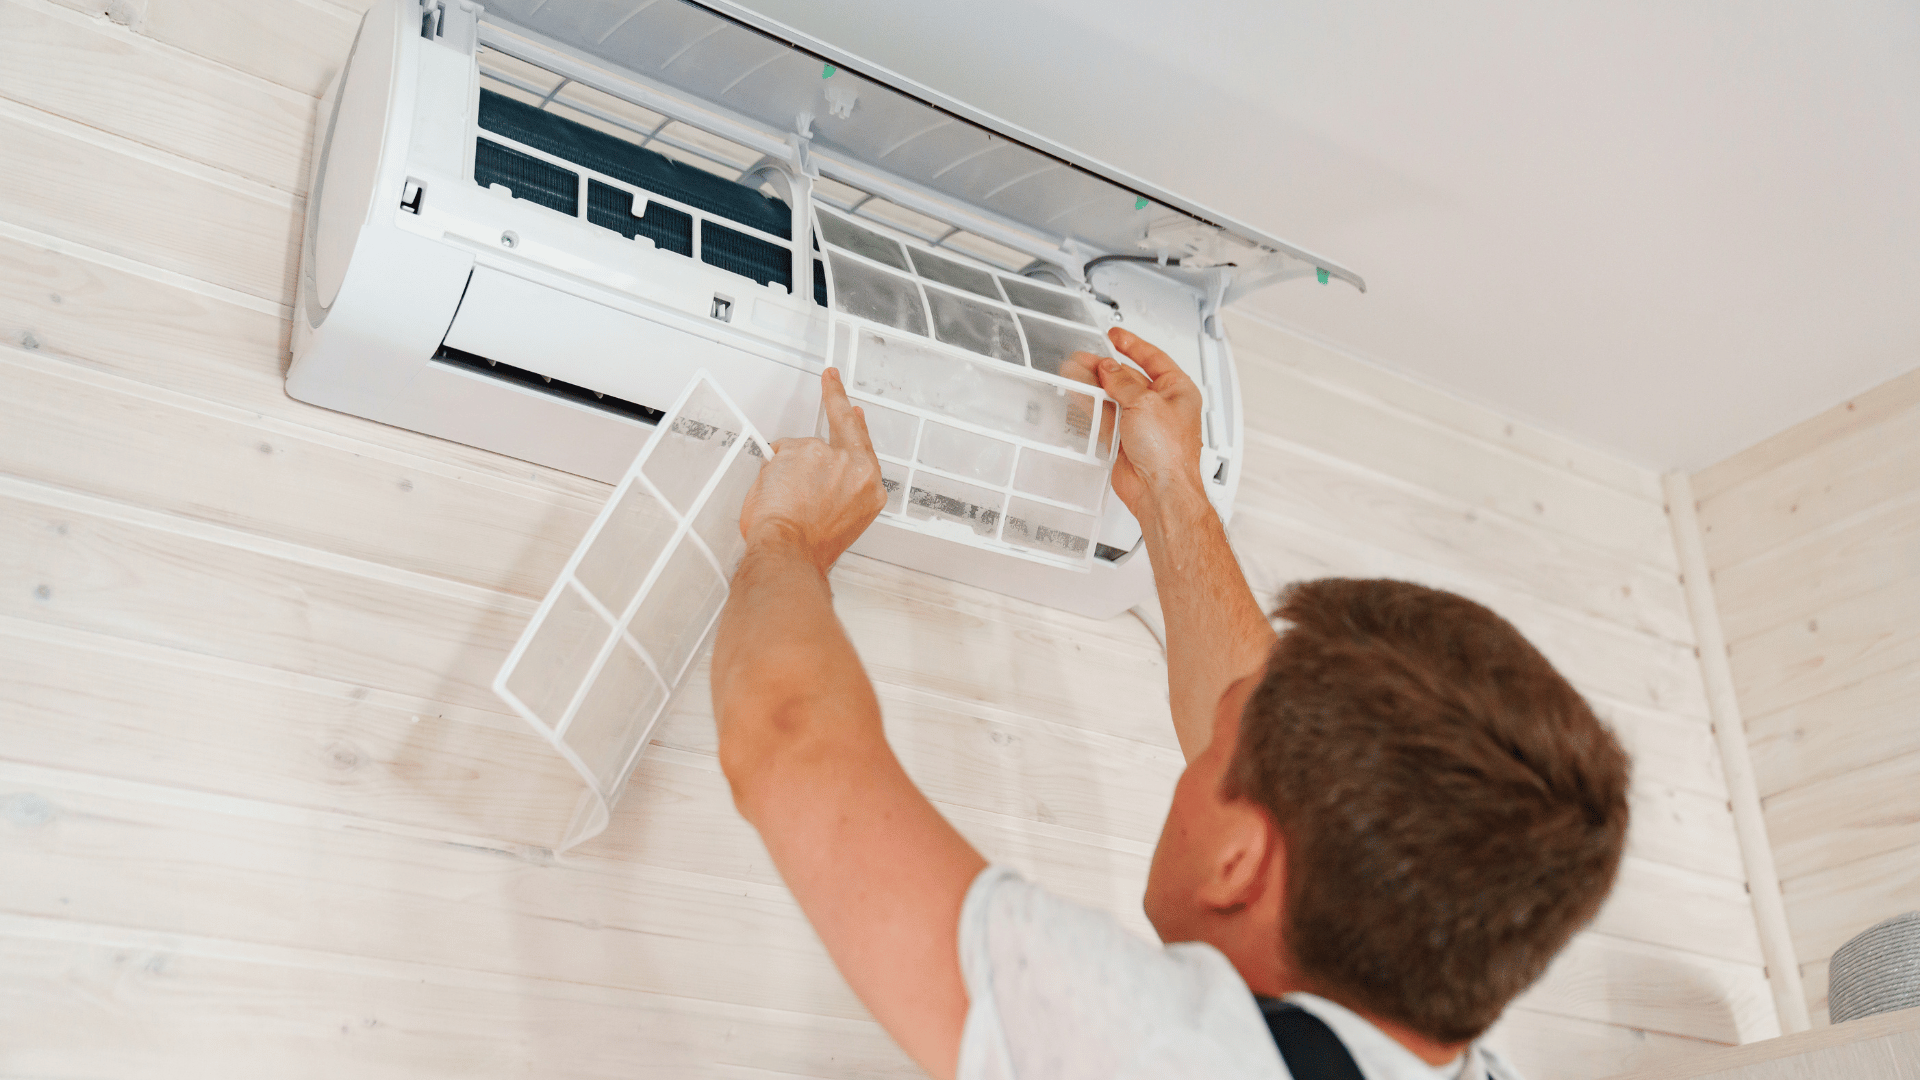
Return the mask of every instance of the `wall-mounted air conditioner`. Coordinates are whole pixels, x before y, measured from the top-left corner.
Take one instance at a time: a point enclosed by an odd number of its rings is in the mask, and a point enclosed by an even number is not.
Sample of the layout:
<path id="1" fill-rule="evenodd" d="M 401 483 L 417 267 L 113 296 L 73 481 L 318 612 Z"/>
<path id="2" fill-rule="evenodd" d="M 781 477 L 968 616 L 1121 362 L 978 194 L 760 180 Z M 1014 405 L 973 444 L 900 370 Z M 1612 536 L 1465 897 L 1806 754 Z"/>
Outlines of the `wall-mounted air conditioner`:
<path id="1" fill-rule="evenodd" d="M 635 483 L 642 447 L 666 445 L 701 422 L 667 415 L 704 371 L 744 430 L 775 439 L 816 430 L 819 371 L 832 362 L 867 413 L 890 499 L 854 551 L 1098 618 L 1123 613 L 1153 590 L 1138 525 L 1108 490 L 1118 415 L 1074 354 L 1109 352 L 1102 332 L 1117 323 L 1164 348 L 1203 389 L 1208 490 L 1222 517 L 1230 517 L 1244 449 L 1234 367 L 1218 314 L 1245 291 L 1294 276 L 1364 286 L 1353 273 L 729 5 L 660 0 L 581 4 L 520 0 L 378 0 L 366 14 L 346 64 L 323 100 L 314 153 L 287 390 L 306 401 L 623 485 L 592 534 L 599 537 Z M 563 749 L 602 800 L 572 833 L 593 832 L 646 734 L 622 728 L 613 760 L 588 760 L 565 737 L 605 665 L 639 657 L 669 695 L 685 671 L 650 653 L 629 624 L 646 596 L 600 597 L 574 576 L 584 548 L 528 633 L 530 642 L 562 600 L 609 622 L 557 711 L 516 695 L 503 671 L 501 692 Z M 681 506 L 662 519 L 723 576 L 725 559 Z"/>

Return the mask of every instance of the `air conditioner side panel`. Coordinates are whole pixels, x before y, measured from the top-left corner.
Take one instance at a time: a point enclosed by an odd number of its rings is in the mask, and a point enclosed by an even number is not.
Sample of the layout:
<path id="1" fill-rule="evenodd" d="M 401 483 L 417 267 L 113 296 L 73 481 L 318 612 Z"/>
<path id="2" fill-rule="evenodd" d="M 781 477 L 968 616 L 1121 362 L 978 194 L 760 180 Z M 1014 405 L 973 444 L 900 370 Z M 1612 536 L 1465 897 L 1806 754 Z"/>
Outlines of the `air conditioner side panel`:
<path id="1" fill-rule="evenodd" d="M 319 138 L 296 303 L 293 359 L 287 382 L 289 394 L 303 401 L 390 422 L 383 404 L 405 390 L 420 362 L 432 355 L 456 311 L 472 267 L 472 255 L 435 239 L 402 230 L 396 223 L 407 166 L 422 40 L 407 16 L 410 4 L 389 0 L 370 7 L 342 73 L 321 108 Z"/>

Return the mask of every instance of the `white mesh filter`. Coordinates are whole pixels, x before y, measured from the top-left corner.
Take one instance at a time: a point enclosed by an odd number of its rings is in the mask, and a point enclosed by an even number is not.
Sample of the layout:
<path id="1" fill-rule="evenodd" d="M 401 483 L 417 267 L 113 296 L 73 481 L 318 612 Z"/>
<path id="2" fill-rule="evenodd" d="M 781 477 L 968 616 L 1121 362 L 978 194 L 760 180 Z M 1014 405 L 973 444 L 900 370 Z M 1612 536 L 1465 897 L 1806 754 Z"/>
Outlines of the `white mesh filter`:
<path id="1" fill-rule="evenodd" d="M 703 370 L 663 418 L 589 530 L 494 680 L 494 691 L 558 750 L 581 775 L 587 786 L 559 848 L 563 851 L 603 830 L 654 724 L 684 680 L 715 622 L 744 547 L 738 526 L 743 501 L 771 448 Z"/>
<path id="2" fill-rule="evenodd" d="M 941 341 L 986 356 L 1016 364 L 1023 362 L 1020 335 L 1013 321 L 1004 308 L 940 289 L 929 289 L 926 296 L 933 316 L 935 336 Z"/>
<path id="3" fill-rule="evenodd" d="M 878 269 L 835 252 L 831 259 L 837 309 L 866 320 L 924 335 L 926 331 L 926 319 L 919 289 L 911 278 Z"/>
<path id="4" fill-rule="evenodd" d="M 1048 288 L 1024 278 L 1002 277 L 1002 284 L 1010 301 L 1022 308 L 1089 325 L 1094 325 L 1085 303 L 1072 295 Z"/>
<path id="5" fill-rule="evenodd" d="M 1067 369 L 1063 362 L 1075 351 L 1112 355 L 1104 337 L 1093 329 L 1102 314 L 1082 293 L 980 269 L 825 213 L 817 213 L 831 271 L 833 364 L 842 371 L 850 397 L 863 405 L 889 497 L 877 527 L 905 528 L 1015 557 L 1081 570 L 1090 569 L 1117 444 L 1117 407 L 1082 367 Z"/>

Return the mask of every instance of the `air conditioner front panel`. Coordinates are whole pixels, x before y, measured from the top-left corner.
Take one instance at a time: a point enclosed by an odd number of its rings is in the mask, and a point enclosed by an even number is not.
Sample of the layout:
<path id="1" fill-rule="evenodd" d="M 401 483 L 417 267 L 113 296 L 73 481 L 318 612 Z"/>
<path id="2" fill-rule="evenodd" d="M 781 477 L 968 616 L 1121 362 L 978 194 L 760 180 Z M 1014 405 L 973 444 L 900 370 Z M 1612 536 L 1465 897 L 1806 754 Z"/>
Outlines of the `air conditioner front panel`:
<path id="1" fill-rule="evenodd" d="M 808 430 L 818 403 L 817 368 L 771 360 L 658 321 L 613 308 L 488 266 L 477 266 L 445 339 L 444 346 L 657 410 L 674 401 L 703 367 L 735 391 L 740 404 L 755 424 L 771 431 Z"/>

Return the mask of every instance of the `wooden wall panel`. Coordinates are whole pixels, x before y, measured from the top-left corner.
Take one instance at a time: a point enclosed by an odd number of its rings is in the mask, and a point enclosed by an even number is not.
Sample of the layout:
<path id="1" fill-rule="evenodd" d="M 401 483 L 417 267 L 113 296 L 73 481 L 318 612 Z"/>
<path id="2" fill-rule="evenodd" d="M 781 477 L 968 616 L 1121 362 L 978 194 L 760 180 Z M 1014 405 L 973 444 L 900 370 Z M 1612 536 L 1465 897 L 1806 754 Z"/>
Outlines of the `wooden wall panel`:
<path id="1" fill-rule="evenodd" d="M 304 0 L 266 5 L 237 0 L 148 0 L 142 32 L 153 38 L 268 81 L 314 97 L 322 95 L 350 48 L 364 3 L 346 7 L 319 0 Z"/>
<path id="2" fill-rule="evenodd" d="M 306 155 L 312 127 L 312 97 L 265 83 L 223 66 L 164 46 L 120 26 L 30 0 L 0 2 L 0 95 L 167 152 L 296 194 L 304 194 L 307 170 Z"/>
<path id="3" fill-rule="evenodd" d="M 1826 961 L 1836 947 L 1875 922 L 1920 906 L 1920 676 L 1920 390 L 1917 369 L 1701 473 L 1699 511 L 1767 825 L 1811 1012 L 1825 1020 Z"/>
<path id="4" fill-rule="evenodd" d="M 339 65 L 363 2 L 210 0 L 0 0 L 0 482 L 0 900 L 0 1067 L 28 1075 L 508 1076 L 904 1076 L 914 1071 L 847 992 L 731 801 L 715 760 L 704 667 L 661 726 L 606 834 L 561 858 L 549 851 L 575 793 L 572 777 L 485 689 L 493 671 L 607 489 L 590 481 L 295 402 L 284 395 L 287 325 L 314 99 Z M 1387 574 L 1457 590 L 1506 615 L 1575 679 L 1636 755 L 1633 844 L 1614 895 L 1591 927 L 1499 1025 L 1495 1041 L 1540 1080 L 1599 1075 L 1769 1033 L 1773 1024 L 1657 476 L 1353 360 L 1271 326 L 1235 319 L 1251 443 L 1235 546 L 1263 591 L 1304 575 Z M 981 850 L 1146 935 L 1139 891 L 1180 760 L 1165 713 L 1165 657 L 1135 619 L 1093 622 L 855 556 L 834 570 L 836 604 L 878 686 L 891 737 L 913 777 Z"/>
<path id="5" fill-rule="evenodd" d="M 214 285 L 283 303 L 291 302 L 303 200 L 297 196 L 229 174 L 222 175 L 187 159 L 0 97 L 0 142 L 9 152 L 0 158 L 0 218 L 15 226 L 46 232 L 165 270 L 198 277 Z"/>
<path id="6" fill-rule="evenodd" d="M 74 933 L 71 924 L 14 916 L 0 930 L 0 953 L 9 975 L 0 985 L 0 1033 L 10 1071 L 45 1077 L 145 1077 L 266 1076 L 328 1080 L 347 1075 L 390 1080 L 508 1075 L 603 1077 L 740 1077 L 748 1073 L 884 1078 L 912 1073 L 912 1066 L 876 1024 L 594 985 L 388 961 L 357 961 L 332 952 L 290 949 L 113 928 Z"/>

